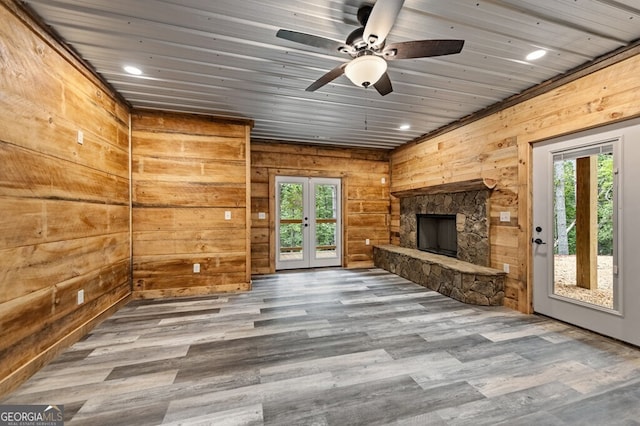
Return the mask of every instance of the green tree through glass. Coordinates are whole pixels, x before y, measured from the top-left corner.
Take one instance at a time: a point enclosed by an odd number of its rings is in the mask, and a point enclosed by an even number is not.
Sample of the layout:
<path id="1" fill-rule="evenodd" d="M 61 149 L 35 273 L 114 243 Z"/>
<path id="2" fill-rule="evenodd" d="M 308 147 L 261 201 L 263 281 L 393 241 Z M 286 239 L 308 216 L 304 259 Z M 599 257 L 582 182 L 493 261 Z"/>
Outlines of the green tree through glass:
<path id="1" fill-rule="evenodd" d="M 575 231 L 576 217 L 576 163 L 574 159 L 561 160 L 561 168 L 556 168 L 554 178 L 555 188 L 564 188 L 563 194 L 556 194 L 554 212 L 556 226 L 555 239 L 555 254 L 569 254 L 574 255 L 576 251 L 576 235 Z M 613 255 L 613 187 L 614 182 L 613 157 L 611 153 L 597 155 L 598 205 L 597 209 L 598 223 L 598 255 Z M 559 243 L 563 238 L 558 233 L 562 228 L 566 229 L 566 238 L 568 245 L 568 253 L 559 253 Z M 561 207 L 564 207 L 564 215 L 566 222 L 561 227 L 558 221 L 562 221 Z M 563 206 L 558 204 L 564 200 Z"/>
<path id="2" fill-rule="evenodd" d="M 280 246 L 282 252 L 298 252 L 302 250 L 303 238 L 303 226 L 302 222 L 303 214 L 303 184 L 297 183 L 283 183 L 279 185 L 280 197 Z M 316 247 L 322 247 L 326 250 L 334 250 L 337 242 L 337 189 L 335 185 L 329 184 L 317 184 L 315 188 L 315 205 L 316 227 Z M 286 223 L 287 220 L 295 220 L 297 223 Z M 330 220 L 330 222 L 323 222 L 323 220 Z"/>
<path id="3" fill-rule="evenodd" d="M 336 198 L 337 194 L 335 185 L 316 185 L 315 195 L 316 213 L 316 219 L 336 219 L 336 206 L 337 202 Z M 335 247 L 336 243 L 336 222 L 331 223 L 318 223 L 316 226 L 316 245 L 320 247 Z"/>
<path id="4" fill-rule="evenodd" d="M 303 212 L 303 188 L 302 184 L 296 183 L 285 183 L 280 185 L 280 218 L 286 220 L 301 220 Z M 301 250 L 302 244 L 302 223 L 281 223 L 280 228 L 280 243 L 281 251 L 288 251 Z"/>

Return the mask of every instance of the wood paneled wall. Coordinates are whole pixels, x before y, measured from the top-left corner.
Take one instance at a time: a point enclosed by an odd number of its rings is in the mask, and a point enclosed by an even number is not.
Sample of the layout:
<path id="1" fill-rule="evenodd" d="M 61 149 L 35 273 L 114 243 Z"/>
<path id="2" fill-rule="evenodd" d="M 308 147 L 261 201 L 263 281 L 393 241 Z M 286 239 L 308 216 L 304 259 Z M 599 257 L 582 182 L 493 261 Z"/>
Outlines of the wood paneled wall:
<path id="1" fill-rule="evenodd" d="M 5 394 L 27 378 L 65 347 L 82 336 L 91 326 L 125 300 L 130 294 L 129 164 L 128 107 L 54 40 L 43 32 L 19 7 L 9 0 L 0 0 L 0 146 L 0 395 Z M 77 304 L 78 290 L 84 290 L 84 303 Z M 77 130 L 84 132 L 83 145 L 77 143 Z"/>
<path id="2" fill-rule="evenodd" d="M 246 290 L 250 289 L 250 222 L 248 214 L 250 167 L 249 142 L 250 122 L 226 122 L 203 116 L 144 111 L 132 113 L 133 249 L 133 279 L 134 297 L 145 298 L 206 294 L 223 291 Z M 200 263 L 200 273 L 193 273 L 193 263 Z M 225 220 L 225 212 L 231 212 L 231 220 Z"/>
<path id="3" fill-rule="evenodd" d="M 269 213 L 275 211 L 275 193 L 270 185 L 276 175 L 293 176 L 341 178 L 343 195 L 343 266 L 351 268 L 360 267 L 369 267 L 373 265 L 373 255 L 372 248 L 374 244 L 385 244 L 389 242 L 389 166 L 388 151 L 323 147 L 265 141 L 255 142 L 251 144 L 252 167 L 251 172 L 252 261 L 251 271 L 255 274 L 264 274 L 273 273 L 275 269 L 275 243 L 274 239 L 275 218 Z M 265 219 L 257 218 L 260 211 L 267 214 Z M 366 239 L 370 239 L 370 246 L 365 244 Z"/>
<path id="4" fill-rule="evenodd" d="M 640 115 L 640 56 L 633 56 L 540 95 L 438 136 L 402 146 L 391 153 L 392 192 L 409 190 L 426 186 L 463 181 L 478 178 L 492 178 L 498 182 L 490 200 L 490 216 L 491 266 L 502 270 L 504 262 L 510 265 L 507 283 L 505 305 L 528 313 L 532 310 L 530 265 L 531 252 L 530 185 L 532 144 L 538 141 L 631 118 Z M 392 205 L 392 241 L 397 244 L 396 234 L 399 230 L 399 204 L 397 198 Z M 512 219 L 508 222 L 499 222 L 500 211 L 509 211 Z"/>

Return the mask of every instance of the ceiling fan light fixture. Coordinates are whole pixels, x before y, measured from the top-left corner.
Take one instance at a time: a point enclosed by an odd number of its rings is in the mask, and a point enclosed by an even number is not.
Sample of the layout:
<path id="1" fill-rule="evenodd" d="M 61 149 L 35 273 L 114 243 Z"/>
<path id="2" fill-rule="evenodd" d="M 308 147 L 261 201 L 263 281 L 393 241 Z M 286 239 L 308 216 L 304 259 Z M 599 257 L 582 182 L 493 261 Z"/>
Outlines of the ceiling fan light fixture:
<path id="1" fill-rule="evenodd" d="M 387 63 L 383 58 L 373 55 L 364 55 L 354 59 L 345 66 L 345 74 L 356 86 L 365 87 L 365 88 L 375 84 L 385 73 L 387 69 Z"/>

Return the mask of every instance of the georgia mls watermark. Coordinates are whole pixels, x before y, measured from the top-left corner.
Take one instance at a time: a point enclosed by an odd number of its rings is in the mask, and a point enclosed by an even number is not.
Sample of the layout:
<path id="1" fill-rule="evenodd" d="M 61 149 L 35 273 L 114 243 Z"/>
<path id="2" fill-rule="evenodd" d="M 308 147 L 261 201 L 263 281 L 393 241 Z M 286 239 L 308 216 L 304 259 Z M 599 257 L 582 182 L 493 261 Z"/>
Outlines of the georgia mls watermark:
<path id="1" fill-rule="evenodd" d="M 64 426 L 64 405 L 0 405 L 0 426 Z"/>

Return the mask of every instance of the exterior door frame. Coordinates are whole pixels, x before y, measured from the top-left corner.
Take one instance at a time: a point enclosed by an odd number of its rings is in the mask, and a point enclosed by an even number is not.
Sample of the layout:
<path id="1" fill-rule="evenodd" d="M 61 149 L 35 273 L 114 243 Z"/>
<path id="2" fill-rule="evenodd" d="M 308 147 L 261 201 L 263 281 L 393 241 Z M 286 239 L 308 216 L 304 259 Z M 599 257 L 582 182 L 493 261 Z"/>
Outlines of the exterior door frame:
<path id="1" fill-rule="evenodd" d="M 276 194 L 276 176 L 306 177 L 321 178 L 333 178 L 341 180 L 341 211 L 340 216 L 342 249 L 340 267 L 346 267 L 348 256 L 348 242 L 347 235 L 348 225 L 346 221 L 348 182 L 348 178 L 345 173 L 339 174 L 325 174 L 319 171 L 290 169 L 268 169 L 268 176 L 269 183 L 268 187 L 269 192 L 268 196 L 269 202 L 268 210 L 269 214 L 269 234 L 268 238 L 269 242 L 268 246 L 269 254 L 269 269 L 270 273 L 276 273 L 276 223 L 277 217 Z"/>
<path id="2" fill-rule="evenodd" d="M 533 169 L 533 150 L 536 145 L 553 141 L 564 141 L 597 135 L 600 140 L 617 138 L 621 136 L 621 153 L 618 165 L 619 171 L 618 178 L 619 192 L 618 200 L 620 211 L 618 212 L 619 228 L 619 247 L 618 272 L 621 281 L 619 289 L 623 292 L 619 314 L 595 311 L 601 315 L 615 317 L 621 320 L 611 327 L 601 327 L 597 331 L 588 325 L 578 325 L 635 345 L 640 345 L 640 332 L 635 324 L 640 323 L 640 310 L 637 305 L 640 295 L 640 286 L 626 281 L 640 275 L 640 263 L 626 260 L 633 257 L 633 253 L 637 252 L 640 239 L 640 228 L 631 226 L 627 219 L 640 216 L 640 198 L 629 193 L 637 187 L 636 182 L 640 182 L 640 169 L 633 163 L 640 155 L 640 117 L 586 130 L 577 130 L 570 134 L 550 137 L 546 139 L 526 142 L 526 154 L 524 148 L 519 156 L 523 172 L 527 174 L 527 201 L 526 212 L 527 212 L 525 233 L 528 243 L 526 248 L 528 281 L 527 290 L 533 309 L 534 273 L 534 250 L 532 240 L 535 236 L 534 230 Z M 571 303 L 566 305 L 572 310 Z"/>

